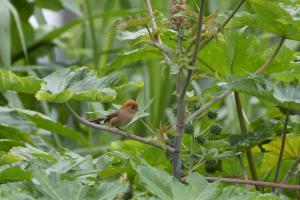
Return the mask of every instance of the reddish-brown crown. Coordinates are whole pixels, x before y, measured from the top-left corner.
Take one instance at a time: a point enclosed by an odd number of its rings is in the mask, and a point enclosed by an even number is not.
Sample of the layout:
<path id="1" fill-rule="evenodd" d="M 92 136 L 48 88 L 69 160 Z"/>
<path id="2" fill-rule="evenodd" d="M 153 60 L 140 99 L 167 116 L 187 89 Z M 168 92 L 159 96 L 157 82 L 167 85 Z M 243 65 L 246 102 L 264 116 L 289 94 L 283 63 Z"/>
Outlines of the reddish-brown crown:
<path id="1" fill-rule="evenodd" d="M 138 105 L 136 101 L 132 100 L 128 100 L 122 105 L 121 109 L 125 108 L 126 106 L 127 108 L 130 107 L 136 109 L 138 108 Z"/>

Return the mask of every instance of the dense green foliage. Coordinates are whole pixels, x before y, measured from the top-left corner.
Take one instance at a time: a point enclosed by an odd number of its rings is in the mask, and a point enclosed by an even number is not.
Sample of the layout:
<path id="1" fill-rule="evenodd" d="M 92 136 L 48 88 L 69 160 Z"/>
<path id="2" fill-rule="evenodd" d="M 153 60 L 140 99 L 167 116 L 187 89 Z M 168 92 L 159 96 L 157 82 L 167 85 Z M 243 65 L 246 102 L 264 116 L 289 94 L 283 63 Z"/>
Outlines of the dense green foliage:
<path id="1" fill-rule="evenodd" d="M 288 175 L 287 184 L 300 185 L 299 165 L 290 176 L 289 171 L 300 154 L 300 72 L 299 68 L 300 14 L 300 2 L 296 0 L 253 0 L 239 1 L 209 0 L 167 1 L 151 0 L 157 28 L 153 30 L 153 22 L 143 1 L 129 0 L 64 0 L 0 0 L 0 200 L 27 199 L 99 199 L 103 200 L 116 199 L 208 199 L 294 199 L 300 195 L 300 191 L 285 189 L 274 194 L 271 187 L 258 188 L 215 181 L 211 184 L 205 180 L 205 176 L 213 176 L 256 179 L 267 182 L 274 182 L 280 149 L 285 144 L 276 182 L 280 183 Z M 132 122 L 122 129 L 147 139 L 146 143 L 128 139 L 83 125 L 69 111 L 64 104 L 68 102 L 81 117 L 87 119 L 105 115 L 118 108 L 126 99 L 136 99 L 141 109 Z M 182 100 L 187 118 L 203 108 L 203 111 L 186 124 L 177 124 L 180 116 L 178 77 L 186 78 L 187 70 L 192 72 L 190 83 Z M 157 147 L 175 148 L 180 126 L 184 126 L 182 138 L 180 157 L 182 181 L 173 177 L 172 163 L 173 153 Z M 196 52 L 195 63 L 191 62 L 198 31 L 200 4 L 205 1 L 199 52 Z M 236 93 L 222 96 L 206 108 L 206 103 L 229 90 Z M 241 1 L 243 5 L 225 25 L 224 22 Z M 253 164 L 257 173 L 255 178 L 249 163 L 249 152 L 253 157 Z M 55 15 L 61 25 L 53 26 Z"/>

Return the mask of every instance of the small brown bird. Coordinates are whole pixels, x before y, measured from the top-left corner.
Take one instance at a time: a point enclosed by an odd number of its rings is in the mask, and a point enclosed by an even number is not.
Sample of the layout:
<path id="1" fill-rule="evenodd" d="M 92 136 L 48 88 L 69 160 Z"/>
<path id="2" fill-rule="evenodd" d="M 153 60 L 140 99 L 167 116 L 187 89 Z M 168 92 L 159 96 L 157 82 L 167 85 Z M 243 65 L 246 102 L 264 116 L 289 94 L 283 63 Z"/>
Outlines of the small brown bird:
<path id="1" fill-rule="evenodd" d="M 135 115 L 138 111 L 138 103 L 133 100 L 127 100 L 121 107 L 119 110 L 117 110 L 110 114 L 104 117 L 91 120 L 88 121 L 99 124 L 102 120 L 105 124 L 107 121 L 110 125 L 118 128 L 123 126 L 127 124 L 133 119 Z"/>

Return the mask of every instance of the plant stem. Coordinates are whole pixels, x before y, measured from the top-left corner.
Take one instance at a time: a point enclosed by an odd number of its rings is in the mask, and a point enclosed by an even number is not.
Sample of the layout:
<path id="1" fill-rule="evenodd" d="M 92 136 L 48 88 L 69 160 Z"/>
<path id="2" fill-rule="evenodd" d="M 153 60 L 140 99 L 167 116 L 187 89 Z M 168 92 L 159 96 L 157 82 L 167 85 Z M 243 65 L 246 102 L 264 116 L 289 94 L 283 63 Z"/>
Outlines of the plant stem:
<path id="1" fill-rule="evenodd" d="M 279 52 L 285 40 L 285 39 L 286 38 L 282 37 L 279 42 L 278 45 L 275 50 L 270 57 L 266 62 L 266 63 L 259 68 L 255 73 L 256 74 L 260 74 L 268 68 L 275 58 L 276 56 Z"/>
<path id="2" fill-rule="evenodd" d="M 219 33 L 223 28 L 224 30 L 224 28 L 234 16 L 236 13 L 238 11 L 245 1 L 246 0 L 240 0 L 238 4 L 236 6 L 231 13 L 223 23 L 219 29 L 218 27 L 217 33 Z M 206 46 L 215 36 L 216 35 L 213 35 L 211 36 L 202 42 L 200 44 L 200 48 L 202 48 Z"/>
<path id="3" fill-rule="evenodd" d="M 174 148 L 174 152 L 172 161 L 173 171 L 174 176 L 178 179 L 180 179 L 181 175 L 181 164 L 180 155 L 182 139 L 183 134 L 185 126 L 184 122 L 185 118 L 185 103 L 184 99 L 180 98 L 179 94 L 181 90 L 183 82 L 183 72 L 184 71 L 180 70 L 176 77 L 176 83 L 177 99 L 176 104 L 177 110 L 176 123 L 176 127 L 177 135 L 175 139 Z"/>
<path id="4" fill-rule="evenodd" d="M 201 36 L 203 24 L 204 11 L 205 3 L 206 0 L 200 0 L 200 10 L 198 20 L 198 25 L 197 30 L 195 43 L 195 47 L 193 52 L 192 57 L 190 64 L 191 66 L 195 65 L 196 59 L 197 61 L 197 56 L 199 51 Z M 180 93 L 180 98 L 184 98 L 186 92 L 191 78 L 192 74 L 193 71 L 190 69 L 187 74 L 186 80 L 184 84 Z"/>
<path id="5" fill-rule="evenodd" d="M 300 190 L 300 185 L 293 185 L 281 184 L 269 182 L 258 181 L 250 180 L 246 180 L 233 178 L 229 178 L 211 177 L 203 177 L 208 181 L 219 181 L 231 183 L 241 184 L 245 184 L 259 186 L 263 186 L 277 188 L 285 189 L 296 190 Z"/>
<path id="6" fill-rule="evenodd" d="M 154 14 L 153 11 L 150 1 L 151 0 L 145 0 L 145 2 L 148 12 L 151 17 L 151 22 L 152 30 L 156 30 L 157 28 L 157 27 Z M 172 63 L 166 51 L 163 50 L 163 48 L 159 48 L 162 54 L 164 59 L 169 66 L 173 65 L 172 64 Z M 163 44 L 158 34 L 157 33 L 154 39 L 155 39 L 155 40 L 158 44 L 158 46 L 163 46 Z"/>
<path id="7" fill-rule="evenodd" d="M 182 139 L 184 131 L 185 125 L 185 101 L 184 97 L 188 87 L 191 78 L 192 72 L 192 70 L 189 70 L 188 73 L 185 83 L 183 80 L 183 75 L 184 77 L 183 71 L 181 68 L 180 70 L 176 76 L 176 98 L 177 96 L 176 104 L 177 110 L 176 123 L 176 127 L 177 135 L 175 139 L 174 146 L 175 151 L 174 152 L 172 162 L 173 172 L 174 176 L 178 179 L 180 179 L 181 175 L 181 162 L 180 155 Z M 204 8 L 205 0 L 200 0 L 200 2 L 201 6 L 199 15 L 197 32 L 196 45 L 194 51 L 193 57 L 191 61 L 191 65 L 194 65 L 196 60 L 199 49 L 199 42 L 201 37 L 202 27 L 203 18 L 204 12 Z M 181 37 L 178 38 L 180 44 Z M 177 34 L 181 36 L 181 33 Z"/>
<path id="8" fill-rule="evenodd" d="M 245 134 L 247 133 L 247 129 L 244 116 L 243 113 L 240 97 L 238 93 L 239 92 L 234 92 L 235 100 L 236 104 L 236 108 L 241 132 Z M 250 148 L 246 152 L 248 162 L 251 174 L 253 179 L 256 180 L 258 179 L 254 161 L 253 158 L 253 156 Z M 256 189 L 260 189 L 257 187 L 256 185 Z"/>
<path id="9" fill-rule="evenodd" d="M 192 138 L 190 146 L 189 154 L 190 160 L 188 173 L 190 174 L 192 172 L 193 166 L 193 157 L 192 159 L 194 145 L 195 137 L 194 136 L 194 132 L 192 135 Z"/>
<path id="10" fill-rule="evenodd" d="M 244 180 L 248 180 L 247 172 L 243 161 L 241 155 L 239 155 L 241 154 L 237 155 L 238 162 L 239 161 L 243 176 Z M 247 184 L 247 187 L 249 190 L 248 186 Z"/>
<path id="11" fill-rule="evenodd" d="M 281 184 L 286 184 L 288 181 L 295 173 L 298 169 L 298 165 L 300 164 L 300 155 L 295 161 L 290 169 L 283 179 L 282 178 Z M 280 193 L 281 192 L 280 188 L 278 191 L 277 189 L 277 193 Z"/>
<path id="12" fill-rule="evenodd" d="M 191 121 L 199 116 L 203 115 L 213 104 L 219 101 L 228 95 L 232 93 L 232 91 L 230 88 L 229 90 L 225 90 L 224 92 L 217 96 L 212 99 L 203 105 L 197 110 L 186 118 L 185 123 L 186 124 L 190 123 Z"/>
<path id="13" fill-rule="evenodd" d="M 278 178 L 281 164 L 283 157 L 284 150 L 285 146 L 286 135 L 288 123 L 289 118 L 289 114 L 288 111 L 287 111 L 284 123 L 284 126 L 282 131 L 281 140 L 282 138 L 281 144 L 280 151 L 278 159 L 275 173 L 274 182 L 275 183 L 277 183 Z M 275 190 L 275 188 L 273 188 L 273 193 Z"/>
<path id="14" fill-rule="evenodd" d="M 98 67 L 98 43 L 96 35 L 96 31 L 95 29 L 93 17 L 92 10 L 90 3 L 91 0 L 87 0 L 83 2 L 85 2 L 86 12 L 87 16 L 88 16 L 90 32 L 91 32 L 91 36 L 93 48 L 93 61 L 95 66 L 94 67 L 96 70 Z"/>
<path id="15" fill-rule="evenodd" d="M 121 136 L 147 144 L 152 146 L 157 147 L 161 149 L 171 151 L 169 152 L 174 152 L 174 150 L 172 147 L 159 144 L 153 142 L 146 139 L 147 138 L 140 137 L 136 135 L 114 127 L 106 126 L 93 123 L 80 117 L 72 108 L 68 103 L 65 103 L 67 108 L 68 108 L 72 115 L 81 123 L 87 126 L 97 129 L 105 131 Z"/>

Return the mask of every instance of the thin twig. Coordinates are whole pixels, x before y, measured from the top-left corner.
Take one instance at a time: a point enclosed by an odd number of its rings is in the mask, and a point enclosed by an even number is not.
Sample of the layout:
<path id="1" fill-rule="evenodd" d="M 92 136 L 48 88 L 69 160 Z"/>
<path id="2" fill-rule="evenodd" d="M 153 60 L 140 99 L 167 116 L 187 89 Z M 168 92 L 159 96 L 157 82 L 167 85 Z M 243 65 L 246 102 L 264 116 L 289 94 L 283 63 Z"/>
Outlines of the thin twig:
<path id="1" fill-rule="evenodd" d="M 256 74 L 260 74 L 268 68 L 271 64 L 275 58 L 276 56 L 279 52 L 285 40 L 285 39 L 286 38 L 282 37 L 279 42 L 278 45 L 273 53 L 264 65 L 263 65 L 254 73 Z"/>
<path id="2" fill-rule="evenodd" d="M 238 157 L 237 158 L 239 162 L 242 172 L 244 180 L 248 180 L 247 170 L 246 169 L 244 163 L 240 154 L 236 156 Z M 249 189 L 248 185 L 247 184 L 247 189 Z"/>
<path id="3" fill-rule="evenodd" d="M 197 30 L 195 43 L 195 47 L 193 52 L 192 57 L 190 64 L 191 66 L 195 65 L 195 64 L 199 50 L 201 37 L 202 30 L 203 24 L 204 11 L 205 3 L 206 0 L 200 0 L 200 10 L 198 20 L 198 25 Z M 192 72 L 194 72 L 190 69 L 189 68 L 185 82 L 182 88 L 179 96 L 181 99 L 184 98 L 186 92 L 192 76 Z"/>
<path id="4" fill-rule="evenodd" d="M 234 94 L 236 106 L 237 113 L 240 126 L 240 128 L 241 132 L 245 134 L 247 133 L 247 129 L 244 116 L 243 113 L 240 97 L 238 92 L 234 92 Z M 251 150 L 252 149 L 248 149 L 246 152 L 248 162 L 250 170 L 252 177 L 254 180 L 258 180 L 257 174 L 253 157 Z M 258 188 L 256 185 L 257 189 L 259 189 L 261 188 Z"/>
<path id="5" fill-rule="evenodd" d="M 166 145 L 166 146 L 159 144 L 155 143 L 144 138 L 127 132 L 122 130 L 115 127 L 106 126 L 93 123 L 80 117 L 71 107 L 67 102 L 66 105 L 66 106 L 74 117 L 81 123 L 87 126 L 97 129 L 105 131 L 121 136 L 134 140 L 141 142 L 145 144 L 160 148 L 161 149 L 165 150 L 165 149 L 171 152 L 174 152 L 174 149 L 171 147 Z"/>
<path id="6" fill-rule="evenodd" d="M 289 180 L 295 173 L 298 169 L 298 165 L 300 164 L 300 155 L 295 161 L 292 166 L 288 172 L 284 177 L 281 182 L 281 184 L 286 184 Z M 275 192 L 279 193 L 282 191 L 279 189 Z"/>
<path id="7" fill-rule="evenodd" d="M 186 118 L 185 123 L 186 124 L 190 123 L 191 121 L 199 116 L 203 115 L 212 105 L 225 97 L 231 93 L 232 93 L 232 91 L 230 88 L 229 90 L 225 90 L 224 92 L 217 96 L 212 99 L 203 105 L 197 110 Z"/>
<path id="8" fill-rule="evenodd" d="M 258 181 L 250 180 L 246 180 L 233 178 L 229 178 L 211 177 L 203 177 L 208 181 L 218 181 L 232 183 L 240 184 L 244 184 L 260 186 L 270 187 L 277 188 L 285 189 L 296 190 L 300 190 L 300 185 L 293 185 L 281 184 L 269 182 Z"/>
<path id="9" fill-rule="evenodd" d="M 197 62 L 198 61 L 203 64 L 206 68 L 208 68 L 211 72 L 216 73 L 219 75 L 220 75 L 216 70 L 205 61 L 203 59 L 199 58 L 197 58 Z"/>
<path id="10" fill-rule="evenodd" d="M 145 2 L 147 9 L 148 12 L 151 17 L 151 22 L 152 30 L 156 30 L 157 28 L 157 27 L 154 14 L 153 11 L 150 1 L 151 0 L 145 0 Z M 163 50 L 163 48 L 159 48 L 162 54 L 164 59 L 169 66 L 172 66 L 172 63 L 166 51 Z M 159 36 L 159 34 L 156 34 L 155 37 L 155 39 L 158 44 L 158 46 L 163 46 L 163 44 Z"/>
<path id="11" fill-rule="evenodd" d="M 289 114 L 287 111 L 284 123 L 284 126 L 282 131 L 281 140 L 282 138 L 281 144 L 280 151 L 276 167 L 275 175 L 274 179 L 274 183 L 277 183 L 280 168 L 283 157 L 284 150 L 285 146 L 286 135 L 287 129 L 289 118 Z M 275 190 L 275 188 L 273 188 L 273 193 Z"/>
<path id="12" fill-rule="evenodd" d="M 236 7 L 235 7 L 231 13 L 226 19 L 223 23 L 220 28 L 218 28 L 217 32 L 218 34 L 221 30 L 225 29 L 224 28 L 234 16 L 236 13 L 238 11 L 245 1 L 246 0 L 240 0 Z M 211 36 L 202 42 L 200 44 L 200 48 L 202 48 L 206 46 L 215 36 L 216 35 L 213 35 Z"/>

